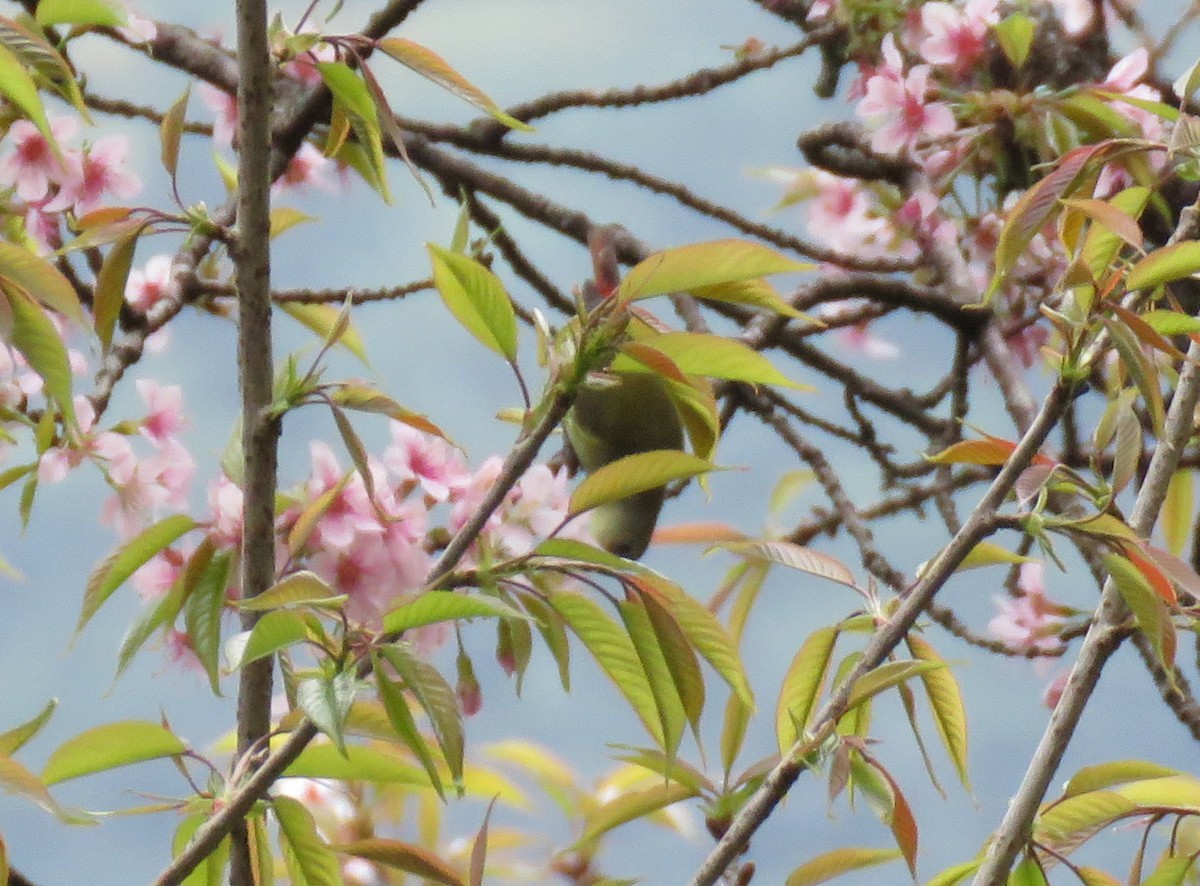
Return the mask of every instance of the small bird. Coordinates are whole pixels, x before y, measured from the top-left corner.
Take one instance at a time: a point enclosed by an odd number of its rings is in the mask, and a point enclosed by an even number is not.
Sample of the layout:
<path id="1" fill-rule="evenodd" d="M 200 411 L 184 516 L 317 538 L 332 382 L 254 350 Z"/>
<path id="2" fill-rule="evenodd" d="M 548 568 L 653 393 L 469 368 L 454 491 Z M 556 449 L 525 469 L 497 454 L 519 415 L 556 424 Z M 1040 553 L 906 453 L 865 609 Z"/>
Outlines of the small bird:
<path id="1" fill-rule="evenodd" d="M 581 467 L 589 473 L 625 456 L 656 450 L 683 448 L 684 436 L 680 415 L 662 379 L 651 372 L 609 372 L 600 383 L 581 386 L 563 425 Z M 638 559 L 648 547 L 666 492 L 661 486 L 598 507 L 592 511 L 591 528 L 593 536 L 608 551 L 630 559 Z M 615 291 L 620 279 L 610 228 L 595 228 L 589 238 L 596 278 L 583 286 L 585 306 L 590 310 Z"/>

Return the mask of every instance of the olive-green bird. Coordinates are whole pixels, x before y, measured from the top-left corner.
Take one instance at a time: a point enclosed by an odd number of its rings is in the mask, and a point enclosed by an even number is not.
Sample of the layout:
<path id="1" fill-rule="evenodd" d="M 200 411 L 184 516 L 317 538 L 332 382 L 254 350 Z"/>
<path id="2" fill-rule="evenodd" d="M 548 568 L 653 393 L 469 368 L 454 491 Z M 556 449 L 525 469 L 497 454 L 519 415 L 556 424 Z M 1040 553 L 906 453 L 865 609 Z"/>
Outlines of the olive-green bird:
<path id="1" fill-rule="evenodd" d="M 567 435 L 582 469 L 590 473 L 618 459 L 634 454 L 663 449 L 682 449 L 684 437 L 681 419 L 663 381 L 654 373 L 628 372 L 609 372 L 606 384 L 582 386 L 564 423 Z M 637 559 L 646 551 L 666 494 L 661 486 L 593 509 L 591 519 L 591 533 L 604 548 L 622 557 Z M 590 311 L 616 289 L 619 279 L 612 228 L 600 228 L 589 238 L 596 278 L 583 286 L 586 305 Z"/>
<path id="2" fill-rule="evenodd" d="M 660 378 L 649 373 L 614 373 L 612 386 L 581 388 L 565 423 L 567 434 L 581 467 L 589 473 L 625 456 L 660 449 L 681 449 L 683 445 L 683 428 L 677 411 Z M 610 552 L 631 559 L 638 559 L 648 547 L 665 495 L 665 489 L 660 487 L 600 506 L 592 511 L 591 530 L 597 541 Z"/>

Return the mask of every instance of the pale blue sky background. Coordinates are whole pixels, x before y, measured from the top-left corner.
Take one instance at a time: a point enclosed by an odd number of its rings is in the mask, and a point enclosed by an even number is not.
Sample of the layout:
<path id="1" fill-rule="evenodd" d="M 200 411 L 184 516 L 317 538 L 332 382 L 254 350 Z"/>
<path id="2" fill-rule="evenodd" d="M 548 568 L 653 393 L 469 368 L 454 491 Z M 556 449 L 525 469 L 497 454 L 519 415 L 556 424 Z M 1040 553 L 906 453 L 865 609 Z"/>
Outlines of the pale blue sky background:
<path id="1" fill-rule="evenodd" d="M 145 653 L 116 687 L 109 686 L 117 645 L 141 605 L 131 588 L 118 593 L 73 646 L 70 639 L 86 574 L 114 543 L 95 522 L 104 487 L 85 470 L 61 486 L 42 489 L 29 531 L 19 534 L 14 489 L 0 501 L 0 551 L 26 574 L 26 582 L 0 584 L 0 731 L 31 716 L 50 696 L 62 699 L 55 721 L 19 758 L 36 770 L 56 745 L 82 728 L 120 719 L 166 717 L 197 748 L 207 747 L 232 721 L 232 700 L 211 698 L 203 681 Z M 400 32 L 436 50 L 503 106 L 557 89 L 658 83 L 730 58 L 722 46 L 753 37 L 783 45 L 796 36 L 752 3 L 732 0 L 604 0 L 430 0 Z M 794 144 L 799 129 L 848 110 L 843 102 L 815 103 L 810 90 L 815 60 L 805 57 L 695 100 L 633 111 L 574 111 L 541 122 L 531 141 L 587 147 L 686 183 L 698 193 L 762 218 L 777 196 L 775 186 L 746 173 L 755 166 L 800 164 Z M 1025 662 L 979 658 L 936 629 L 927 636 L 955 661 L 970 705 L 975 800 L 964 797 L 941 753 L 934 754 L 951 799 L 943 802 L 930 787 L 896 701 L 882 702 L 875 718 L 876 751 L 898 777 L 922 826 L 921 880 L 972 855 L 998 820 L 1046 720 L 1039 696 L 1049 674 Z M 371 307 L 358 314 L 377 379 L 404 405 L 428 413 L 468 448 L 473 465 L 510 444 L 513 430 L 492 417 L 518 397 L 501 364 L 447 320 L 437 297 L 422 293 L 404 305 Z M 273 264 L 281 286 L 391 285 L 428 275 L 424 241 L 448 242 L 457 210 L 443 197 L 434 209 L 398 165 L 391 172 L 397 205 L 386 207 L 360 183 L 337 195 L 315 193 L 282 201 L 322 217 L 279 241 Z M 517 734 L 544 743 L 590 779 L 610 769 L 603 742 L 644 743 L 648 741 L 611 686 L 577 653 L 572 695 L 562 694 L 544 651 L 537 651 L 521 700 L 489 670 L 490 631 L 475 630 L 474 641 L 485 686 L 485 711 L 467 724 L 472 747 Z M 168 859 L 172 817 L 114 819 L 95 829 L 68 829 L 23 801 L 0 795 L 0 827 L 15 863 L 40 884 L 130 884 L 150 880 Z M 200 463 L 194 500 L 199 505 L 232 424 L 236 392 L 232 326 L 207 315 L 189 314 L 172 327 L 172 348 L 133 373 L 183 385 L 193 421 L 186 438 Z M 1194 769 L 1195 746 L 1160 706 L 1140 664 L 1123 651 L 1104 678 L 1063 769 L 1130 755 Z M 810 631 L 855 609 L 850 592 L 795 573 L 771 578 L 745 644 L 762 713 L 753 726 L 746 761 L 772 751 L 773 693 L 795 649 Z M 836 845 L 891 846 L 887 831 L 866 808 L 826 813 L 823 782 L 803 777 L 788 804 L 755 839 L 756 884 L 780 884 L 792 867 Z M 656 247 L 732 235 L 731 231 L 627 185 L 497 163 L 527 185 L 587 211 L 599 222 L 620 221 Z M 722 519 L 754 533 L 776 477 L 795 466 L 788 452 L 746 420 L 729 433 L 719 460 L 750 469 L 714 477 L 711 504 L 695 488 L 667 508 L 664 520 Z M 648 884 L 685 882 L 710 845 L 706 835 L 688 840 L 633 826 L 614 835 L 605 870 L 614 875 L 641 875 Z M 165 108 L 182 90 L 186 80 L 93 37 L 76 50 L 92 89 Z M 125 790 L 158 794 L 184 791 L 167 763 L 152 764 L 64 785 L 57 793 L 67 803 L 110 810 L 143 802 Z M 935 325 L 896 319 L 879 330 L 905 347 L 905 359 L 887 367 L 889 381 L 922 387 L 946 366 L 948 340 Z M 412 116 L 466 122 L 473 110 L 396 66 L 379 67 L 395 109 Z M 588 260 L 581 248 L 505 216 L 535 258 L 564 290 L 588 275 Z M 911 571 L 945 540 L 940 524 L 903 520 L 877 527 L 880 540 L 900 568 Z M 652 552 L 648 561 L 705 599 L 729 561 L 682 549 Z M 129 132 L 146 185 L 142 201 L 165 206 L 168 194 L 151 126 L 99 117 L 100 131 Z M 978 627 L 986 623 L 1002 574 L 982 570 L 957 579 L 943 598 Z M 289 417 L 284 439 L 285 486 L 302 476 L 312 435 L 335 440 L 330 424 L 314 410 Z M 232 3 L 162 2 L 143 2 L 144 13 L 232 35 Z M 184 140 L 183 199 L 218 204 L 223 196 L 203 139 Z M 856 498 L 872 500 L 874 473 L 856 469 L 860 455 L 831 450 L 829 456 Z M 1085 581 L 1052 573 L 1048 580 L 1053 598 L 1088 608 L 1095 594 Z M 339 30 L 355 31 L 373 5 L 351 0 L 336 22 Z M 307 345 L 312 338 L 282 317 L 278 351 Z M 897 883 L 907 876 L 895 865 L 846 883 Z M 451 813 L 465 832 L 477 826 L 482 807 L 469 803 Z M 714 690 L 707 733 L 715 762 L 721 694 Z M 109 416 L 141 408 L 126 383 Z M 810 397 L 812 409 L 838 408 L 828 389 Z M 802 216 L 792 210 L 772 222 L 802 232 Z M 384 424 L 362 421 L 364 437 L 382 444 Z M 362 375 L 362 365 L 339 360 L 329 374 Z M 546 819 L 510 817 L 506 824 L 544 830 Z M 193 95 L 190 117 L 207 120 L 210 114 Z M 1131 839 L 1104 842 L 1126 859 Z M 981 404 L 994 403 L 996 393 L 980 382 Z M 854 562 L 844 544 L 821 546 Z M 159 248 L 147 243 L 137 254 L 141 264 Z M 280 6 L 289 21 L 306 4 Z M 1008 430 L 1002 415 L 993 408 L 996 432 Z M 525 366 L 536 371 L 528 341 L 524 343 Z"/>

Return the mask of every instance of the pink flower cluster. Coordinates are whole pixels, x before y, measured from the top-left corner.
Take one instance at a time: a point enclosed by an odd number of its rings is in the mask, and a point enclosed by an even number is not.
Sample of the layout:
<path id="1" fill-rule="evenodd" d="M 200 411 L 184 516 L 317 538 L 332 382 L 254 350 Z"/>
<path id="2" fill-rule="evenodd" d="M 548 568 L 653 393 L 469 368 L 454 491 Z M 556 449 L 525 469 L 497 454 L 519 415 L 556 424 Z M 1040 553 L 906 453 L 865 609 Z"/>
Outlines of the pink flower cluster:
<path id="1" fill-rule="evenodd" d="M 462 527 L 499 476 L 500 458 L 490 458 L 472 474 L 459 450 L 445 440 L 394 421 L 391 442 L 380 459 L 369 458 L 370 489 L 356 470 L 344 469 L 328 444 L 311 443 L 311 473 L 303 487 L 291 496 L 293 503 L 278 518 L 280 570 L 310 569 L 347 597 L 346 614 L 354 622 L 377 629 L 384 613 L 423 585 L 434 560 L 431 531 L 442 522 L 451 533 Z M 528 552 L 541 540 L 560 528 L 567 516 L 568 495 L 565 469 L 555 473 L 543 465 L 535 465 L 521 478 L 488 521 L 464 565 L 480 564 Z M 210 487 L 208 534 L 219 549 L 236 549 L 242 541 L 242 490 L 224 475 Z M 158 590 L 168 588 L 184 562 L 180 556 L 168 550 L 138 573 Z M 284 543 L 303 519 L 316 518 L 298 556 L 289 560 Z M 564 532 L 586 540 L 586 520 L 574 520 Z"/>
<path id="2" fill-rule="evenodd" d="M 95 413 L 89 401 L 81 397 L 75 400 L 80 437 L 44 451 L 38 463 L 38 479 L 45 484 L 63 481 L 71 470 L 88 460 L 100 467 L 114 493 L 102 506 L 101 523 L 115 530 L 120 538 L 128 540 L 168 511 L 186 509 L 189 488 L 196 464 L 178 436 L 183 426 L 183 400 L 179 386 L 162 386 L 150 379 L 142 379 L 134 383 L 147 408 L 147 415 L 138 425 L 139 437 L 149 448 L 149 454 L 139 455 L 131 435 L 112 430 L 101 430 L 95 426 Z"/>
<path id="3" fill-rule="evenodd" d="M 988 629 L 991 634 L 1015 649 L 1050 655 L 1062 650 L 1063 642 L 1057 635 L 1064 622 L 1065 608 L 1046 599 L 1042 563 L 1035 562 L 1022 565 L 1017 585 L 1018 596 L 999 596 L 993 599 L 1000 611 L 989 623 Z"/>
<path id="4" fill-rule="evenodd" d="M 61 245 L 59 217 L 69 210 L 79 217 L 97 208 L 107 196 L 122 200 L 135 196 L 141 189 L 141 181 L 128 167 L 128 141 L 123 135 L 110 135 L 76 148 L 68 146 L 78 127 L 75 118 L 56 117 L 50 121 L 50 129 L 59 148 L 58 152 L 41 131 L 30 121 L 17 120 L 9 128 L 0 158 L 0 187 L 11 188 L 25 207 L 27 234 L 47 252 Z"/>

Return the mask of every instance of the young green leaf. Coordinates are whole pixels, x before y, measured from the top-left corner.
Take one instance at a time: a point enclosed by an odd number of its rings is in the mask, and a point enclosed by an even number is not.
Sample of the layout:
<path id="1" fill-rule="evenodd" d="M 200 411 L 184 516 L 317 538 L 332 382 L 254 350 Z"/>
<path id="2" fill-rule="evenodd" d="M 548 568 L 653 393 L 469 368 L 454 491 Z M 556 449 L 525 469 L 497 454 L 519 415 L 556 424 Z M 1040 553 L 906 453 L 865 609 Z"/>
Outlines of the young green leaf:
<path id="1" fill-rule="evenodd" d="M 135 571 L 182 536 L 196 527 L 196 522 L 187 515 L 177 514 L 168 517 L 146 529 L 109 556 L 91 573 L 85 590 L 81 612 L 75 631 L 79 632 L 117 588 L 121 586 Z"/>
<path id="2" fill-rule="evenodd" d="M 46 395 L 56 404 L 69 429 L 76 425 L 72 395 L 72 374 L 67 349 L 61 336 L 45 311 L 23 290 L 10 284 L 0 286 L 6 296 L 12 315 L 11 344 L 26 358 L 31 368 L 42 378 Z"/>
<path id="3" fill-rule="evenodd" d="M 265 613 L 255 624 L 251 630 L 234 636 L 226 643 L 226 655 L 231 669 L 237 670 L 252 662 L 287 648 L 306 639 L 309 632 L 304 616 L 300 613 L 292 610 L 279 609 Z"/>
<path id="4" fill-rule="evenodd" d="M 14 244 L 0 241 L 0 278 L 15 285 L 42 304 L 81 326 L 86 326 L 88 322 L 76 292 L 68 279 L 52 264 L 22 247 Z"/>
<path id="5" fill-rule="evenodd" d="M 867 672 L 855 682 L 846 705 L 847 712 L 882 692 L 914 677 L 946 666 L 942 661 L 897 661 L 887 662 Z"/>
<path id="6" fill-rule="evenodd" d="M 191 647 L 209 679 L 213 693 L 219 697 L 219 658 L 221 639 L 221 619 L 228 597 L 228 588 L 232 563 L 231 552 L 221 552 L 213 557 L 196 578 L 193 588 L 188 595 L 184 606 L 185 624 Z"/>
<path id="7" fill-rule="evenodd" d="M 1126 286 L 1128 290 L 1149 289 L 1190 276 L 1200 270 L 1200 241 L 1184 241 L 1159 248 L 1149 253 L 1135 264 L 1126 278 Z"/>
<path id="8" fill-rule="evenodd" d="M 795 382 L 783 375 L 761 354 L 738 341 L 720 336 L 685 332 L 667 332 L 639 339 L 640 344 L 662 352 L 684 373 L 756 384 L 776 385 L 804 391 L 816 390 L 810 386 Z"/>
<path id="9" fill-rule="evenodd" d="M 90 774 L 154 759 L 177 756 L 187 749 L 186 744 L 171 732 L 156 722 L 132 720 L 107 724 L 92 728 L 64 742 L 51 755 L 42 772 L 42 780 L 47 786 Z"/>
<path id="10" fill-rule="evenodd" d="M 875 866 L 902 857 L 902 853 L 896 849 L 874 849 L 858 847 L 844 847 L 825 852 L 793 870 L 785 882 L 785 886 L 815 886 L 847 873 Z"/>
<path id="11" fill-rule="evenodd" d="M 338 673 L 329 677 L 321 676 L 303 680 L 297 688 L 297 701 L 299 706 L 316 727 L 331 739 L 340 752 L 346 754 L 345 735 L 345 725 L 357 688 L 357 681 L 353 673 Z"/>
<path id="12" fill-rule="evenodd" d="M 663 736 L 662 747 L 668 758 L 674 758 L 683 736 L 687 717 L 677 688 L 674 684 L 664 651 L 661 647 L 650 624 L 643 601 L 635 597 L 618 602 L 617 607 L 627 631 L 634 650 L 641 664 L 654 700 L 660 728 Z"/>
<path id="13" fill-rule="evenodd" d="M 340 864 L 335 854 L 318 832 L 312 813 L 300 801 L 284 796 L 274 796 L 272 800 L 272 806 L 280 831 L 280 843 L 292 883 L 298 886 L 343 886 Z"/>
<path id="14" fill-rule="evenodd" d="M 180 145 L 186 120 L 186 113 L 190 90 L 190 85 L 164 115 L 159 129 L 160 141 L 160 159 L 174 186 L 177 172 Z"/>
<path id="15" fill-rule="evenodd" d="M 747 241 L 729 239 L 683 246 L 653 254 L 630 270 L 619 286 L 615 297 L 621 300 L 640 299 L 671 292 L 695 290 L 774 274 L 809 270 L 813 265 L 795 261 L 764 245 Z"/>
<path id="16" fill-rule="evenodd" d="M 289 608 L 317 603 L 326 603 L 342 599 L 322 578 L 307 570 L 302 570 L 286 576 L 266 590 L 252 598 L 239 601 L 238 608 L 244 611 L 265 611 L 278 608 Z"/>
<path id="17" fill-rule="evenodd" d="M 397 645 L 391 645 L 380 650 L 381 654 L 417 700 L 428 717 L 454 782 L 461 785 L 464 761 L 464 739 L 462 719 L 454 690 L 436 668 Z"/>
<path id="18" fill-rule="evenodd" d="M 36 21 L 42 27 L 59 24 L 106 27 L 120 27 L 125 25 L 127 21 L 126 12 L 113 0 L 42 0 L 37 4 Z"/>
<path id="19" fill-rule="evenodd" d="M 121 308 L 125 301 L 125 291 L 137 243 L 143 229 L 139 225 L 115 243 L 105 258 L 97 277 L 93 300 L 94 326 L 102 348 L 106 353 L 109 349 Z"/>
<path id="20" fill-rule="evenodd" d="M 467 886 L 455 869 L 429 850 L 419 846 L 397 840 L 376 837 L 333 846 L 334 850 L 342 854 L 364 859 L 397 870 L 412 874 L 426 881 L 447 886 Z"/>
<path id="21" fill-rule="evenodd" d="M 603 613 L 597 604 L 583 595 L 570 591 L 559 591 L 551 596 L 548 602 L 560 615 L 588 649 L 601 667 L 624 696 L 660 747 L 665 744 L 655 698 L 637 653 L 628 635 Z"/>
<path id="22" fill-rule="evenodd" d="M 1129 609 L 1134 614 L 1138 627 L 1146 637 L 1161 663 L 1169 672 L 1174 665 L 1177 641 L 1175 628 L 1167 607 L 1138 568 L 1128 558 L 1115 554 L 1106 554 L 1101 558 L 1104 566 Z"/>
<path id="23" fill-rule="evenodd" d="M 322 304 L 305 304 L 293 302 L 285 302 L 280 306 L 284 311 L 323 340 L 327 339 L 341 318 L 341 311 L 332 305 Z M 351 325 L 345 328 L 337 339 L 337 344 L 343 347 L 365 364 L 369 364 L 363 340 L 357 330 Z"/>
<path id="24" fill-rule="evenodd" d="M 592 841 L 620 825 L 646 816 L 677 802 L 696 796 L 696 792 L 691 788 L 676 781 L 645 790 L 627 792 L 589 812 L 584 821 L 584 832 L 579 841 L 585 843 Z"/>
<path id="25" fill-rule="evenodd" d="M 408 602 L 403 603 L 385 614 L 383 621 L 384 630 L 389 633 L 398 633 L 431 624 L 464 618 L 497 617 L 528 619 L 527 615 L 514 607 L 496 598 L 475 594 L 469 594 L 447 591 L 429 591 Z"/>
<path id="26" fill-rule="evenodd" d="M 54 712 L 58 703 L 58 699 L 50 699 L 39 713 L 29 720 L 0 734 L 0 756 L 10 756 L 35 736 L 48 721 Z"/>
<path id="27" fill-rule="evenodd" d="M 607 503 L 619 501 L 637 493 L 658 488 L 670 482 L 694 477 L 720 468 L 708 460 L 677 450 L 654 450 L 623 457 L 607 464 L 588 475 L 570 497 L 570 514 L 579 514 Z"/>
<path id="28" fill-rule="evenodd" d="M 924 672 L 920 676 L 931 710 L 936 729 L 964 788 L 969 792 L 971 788 L 968 767 L 968 742 L 966 709 L 958 682 L 949 668 L 943 667 Z M 905 641 L 915 660 L 945 663 L 929 643 L 922 638 L 910 632 Z"/>
<path id="29" fill-rule="evenodd" d="M 802 735 L 829 675 L 834 647 L 839 633 L 837 628 L 826 626 L 816 630 L 806 639 L 794 657 L 782 682 L 776 710 L 776 732 L 780 753 L 785 756 Z"/>
<path id="30" fill-rule="evenodd" d="M 403 693 L 393 680 L 381 669 L 381 661 L 376 657 L 375 661 L 374 674 L 380 699 L 395 733 L 419 760 L 439 797 L 444 801 L 445 795 L 441 777 L 427 743 L 420 734 Z"/>
<path id="31" fill-rule="evenodd" d="M 528 132 L 533 131 L 533 127 L 507 114 L 490 98 L 467 80 L 438 54 L 415 42 L 400 37 L 389 37 L 377 41 L 378 48 L 395 60 L 480 109 L 510 128 Z"/>
<path id="32" fill-rule="evenodd" d="M 488 269 L 473 258 L 446 250 L 434 244 L 427 244 L 433 266 L 434 282 L 447 307 L 463 327 L 484 345 L 511 362 L 515 360 L 517 352 L 516 318 L 512 304 L 500 280 Z"/>
<path id="33" fill-rule="evenodd" d="M 358 781 L 382 784 L 395 784 L 428 787 L 430 783 L 424 772 L 419 768 L 410 764 L 398 750 L 389 751 L 380 747 L 369 747 L 347 744 L 343 755 L 332 743 L 314 743 L 309 745 L 283 773 L 286 776 Z"/>

